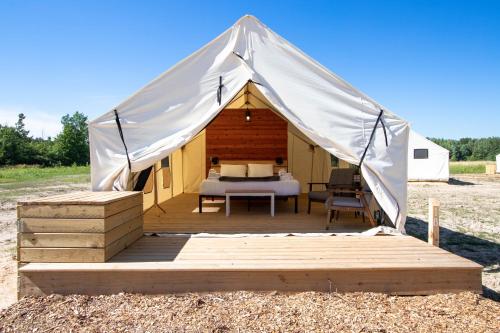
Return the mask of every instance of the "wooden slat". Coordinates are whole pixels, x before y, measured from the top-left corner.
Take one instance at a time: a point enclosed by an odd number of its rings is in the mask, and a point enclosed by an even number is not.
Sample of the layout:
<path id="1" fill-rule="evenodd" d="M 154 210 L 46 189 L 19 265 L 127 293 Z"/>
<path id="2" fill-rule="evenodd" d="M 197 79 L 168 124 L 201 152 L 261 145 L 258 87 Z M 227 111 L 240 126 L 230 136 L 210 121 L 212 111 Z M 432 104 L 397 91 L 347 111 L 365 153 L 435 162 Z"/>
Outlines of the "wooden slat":
<path id="1" fill-rule="evenodd" d="M 22 247 L 49 248 L 102 248 L 116 241 L 132 231 L 142 226 L 143 223 L 142 216 L 138 216 L 129 220 L 115 228 L 105 233 L 21 233 L 18 246 Z"/>
<path id="2" fill-rule="evenodd" d="M 105 235 L 102 233 L 24 233 L 20 235 L 20 243 L 17 245 L 23 248 L 103 248 L 105 245 Z"/>
<path id="3" fill-rule="evenodd" d="M 107 260 L 134 243 L 138 239 L 142 236 L 142 227 L 139 227 L 104 248 L 93 248 L 71 247 L 64 248 L 60 247 L 56 248 L 52 247 L 48 248 L 34 247 L 23 247 L 19 248 L 19 261 L 23 262 L 48 263 L 103 263 Z M 80 234 L 82 235 L 89 236 L 89 234 Z"/>
<path id="4" fill-rule="evenodd" d="M 132 245 L 135 242 L 143 236 L 143 231 L 142 226 L 132 231 L 116 241 L 107 246 L 106 249 L 105 260 L 107 261 L 121 251 Z"/>
<path id="5" fill-rule="evenodd" d="M 206 156 L 217 156 L 221 160 L 233 159 L 236 160 L 255 160 L 259 159 L 268 160 L 273 160 L 279 156 L 287 160 L 287 122 L 268 109 L 251 109 L 251 122 L 245 122 L 245 110 L 233 109 L 225 109 L 206 127 Z"/>
<path id="6" fill-rule="evenodd" d="M 21 205 L 64 205 L 68 204 L 81 205 L 100 205 L 107 204 L 130 197 L 137 196 L 141 196 L 142 192 L 124 191 L 93 192 L 86 191 L 82 192 L 74 192 L 26 201 L 19 201 L 18 204 Z"/>
<path id="7" fill-rule="evenodd" d="M 106 199 L 106 203 L 100 204 L 83 203 L 80 200 L 78 204 L 68 203 L 53 203 L 55 202 L 44 203 L 40 202 L 27 204 L 22 204 L 18 205 L 18 218 L 25 218 L 29 217 L 38 218 L 104 218 L 116 214 L 129 208 L 135 206 L 142 204 L 142 195 L 133 192 L 133 195 L 124 196 L 120 198 Z"/>
<path id="8" fill-rule="evenodd" d="M 123 292 L 155 294 L 173 292 L 226 291 L 243 290 L 266 291 L 278 290 L 285 291 L 335 291 L 342 292 L 365 291 L 404 295 L 424 295 L 438 293 L 460 292 L 466 290 L 481 293 L 480 271 L 464 270 L 397 270 L 388 271 L 359 270 L 354 272 L 350 270 L 305 270 L 299 271 L 149 271 L 127 271 L 125 275 L 122 271 L 54 271 L 49 274 L 21 271 L 20 288 L 20 296 L 32 295 L 63 294 L 82 294 L 97 295 Z"/>
<path id="9" fill-rule="evenodd" d="M 85 205 L 40 205 L 36 205 L 30 205 L 18 206 L 18 218 L 30 217 L 39 218 L 105 218 L 105 206 Z"/>
<path id="10" fill-rule="evenodd" d="M 75 218 L 71 219 L 63 218 L 58 219 L 52 218 L 21 218 L 19 225 L 19 232 L 62 232 L 60 233 L 69 232 L 82 232 L 80 233 L 104 232 L 108 231 L 131 219 L 140 215 L 143 213 L 143 209 L 142 204 L 130 208 L 106 218 L 95 218 L 79 219 Z"/>
<path id="11" fill-rule="evenodd" d="M 142 270 L 175 270 L 179 269 L 204 270 L 216 269 L 245 270 L 300 270 L 304 268 L 329 269 L 366 269 L 370 268 L 385 269 L 417 268 L 434 269 L 452 268 L 481 269 L 480 265 L 420 241 L 415 242 L 411 237 L 403 236 L 401 237 L 310 237 L 234 238 L 144 237 L 127 250 L 116 256 L 109 263 L 99 266 L 99 269 Z M 75 264 L 71 266 L 66 266 L 67 269 L 94 269 L 89 266 Z M 392 243 L 390 250 L 384 251 L 387 245 Z M 331 246 L 317 247 L 318 244 Z M 362 247 L 368 244 L 372 247 Z"/>
<path id="12" fill-rule="evenodd" d="M 104 248 L 19 248 L 20 257 L 18 261 L 25 262 L 54 263 L 79 262 L 105 262 L 105 252 Z"/>
<path id="13" fill-rule="evenodd" d="M 113 243 L 130 233 L 132 233 L 136 230 L 140 228 L 141 234 L 142 235 L 143 218 L 142 215 L 132 219 L 125 223 L 105 233 L 105 247 Z M 132 243 L 127 243 L 127 246 L 131 244 Z M 137 239 L 137 238 L 133 240 L 135 241 Z"/>

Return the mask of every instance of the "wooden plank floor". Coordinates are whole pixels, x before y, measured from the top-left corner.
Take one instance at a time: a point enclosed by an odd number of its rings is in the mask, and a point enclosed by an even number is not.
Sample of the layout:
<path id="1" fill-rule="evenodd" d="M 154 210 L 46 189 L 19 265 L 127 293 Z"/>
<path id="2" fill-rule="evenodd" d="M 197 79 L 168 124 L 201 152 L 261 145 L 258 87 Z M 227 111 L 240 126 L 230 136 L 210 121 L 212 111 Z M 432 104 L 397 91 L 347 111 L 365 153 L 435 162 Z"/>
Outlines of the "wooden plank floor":
<path id="1" fill-rule="evenodd" d="M 150 294 L 172 292 L 239 290 L 326 291 L 369 291 L 408 295 L 466 291 L 481 292 L 481 266 L 409 236 L 350 236 L 234 237 L 211 238 L 178 236 L 144 237 L 106 263 L 30 263 L 20 268 L 20 296 L 56 293 L 109 294 L 125 291 Z"/>
<path id="2" fill-rule="evenodd" d="M 225 217 L 225 203 L 203 205 L 206 207 L 220 208 L 217 212 L 192 213 L 198 206 L 198 194 L 181 194 L 161 204 L 166 214 L 159 209 L 153 208 L 144 215 L 144 232 L 186 233 L 310 233 L 325 232 L 326 222 L 326 211 L 323 203 L 313 203 L 311 214 L 307 214 L 307 198 L 303 194 L 299 199 L 299 213 L 295 214 L 293 209 L 294 203 L 293 198 L 286 201 L 276 199 L 276 215 L 271 218 L 270 213 L 269 202 L 264 200 L 253 203 L 249 212 L 246 200 L 231 200 L 231 216 Z M 364 224 L 361 217 L 354 218 L 354 213 L 342 213 L 339 220 L 332 225 L 329 232 L 357 232 L 371 229 L 367 218 Z"/>

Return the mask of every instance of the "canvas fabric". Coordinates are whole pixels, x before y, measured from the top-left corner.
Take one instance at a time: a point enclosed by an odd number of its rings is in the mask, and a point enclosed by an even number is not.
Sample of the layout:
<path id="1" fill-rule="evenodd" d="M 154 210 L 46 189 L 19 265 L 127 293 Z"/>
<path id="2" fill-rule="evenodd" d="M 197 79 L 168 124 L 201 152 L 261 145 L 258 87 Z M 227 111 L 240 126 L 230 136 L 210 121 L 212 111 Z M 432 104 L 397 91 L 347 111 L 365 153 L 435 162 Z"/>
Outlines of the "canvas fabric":
<path id="1" fill-rule="evenodd" d="M 409 126 L 407 122 L 394 114 L 334 74 L 270 29 L 254 17 L 247 15 L 238 20 L 234 25 L 212 41 L 155 79 L 116 107 L 131 165 L 130 171 L 122 140 L 118 132 L 114 109 L 89 122 L 89 130 L 91 157 L 91 181 L 93 190 L 130 190 L 133 186 L 133 174 L 145 169 L 180 148 L 200 133 L 250 80 L 257 83 L 256 87 L 278 112 L 306 137 L 328 152 L 352 164 L 359 164 L 381 111 L 383 110 L 382 122 L 378 124 L 361 167 L 364 178 L 381 206 L 398 229 L 402 229 L 406 218 L 407 200 L 407 162 Z M 223 86 L 219 90 L 221 78 Z"/>

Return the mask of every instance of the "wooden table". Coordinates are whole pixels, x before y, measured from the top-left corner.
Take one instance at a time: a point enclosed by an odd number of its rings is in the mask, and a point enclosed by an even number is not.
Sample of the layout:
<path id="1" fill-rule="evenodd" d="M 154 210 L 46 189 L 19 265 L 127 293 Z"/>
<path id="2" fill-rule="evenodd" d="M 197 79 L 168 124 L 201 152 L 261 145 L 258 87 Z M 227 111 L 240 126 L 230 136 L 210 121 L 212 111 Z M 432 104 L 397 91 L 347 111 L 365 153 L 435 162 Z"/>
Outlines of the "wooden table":
<path id="1" fill-rule="evenodd" d="M 231 190 L 225 192 L 226 200 L 225 199 L 226 205 L 226 216 L 230 216 L 230 198 L 233 197 L 270 197 L 271 201 L 270 202 L 270 208 L 271 216 L 274 216 L 275 208 L 275 191 L 263 190 Z"/>

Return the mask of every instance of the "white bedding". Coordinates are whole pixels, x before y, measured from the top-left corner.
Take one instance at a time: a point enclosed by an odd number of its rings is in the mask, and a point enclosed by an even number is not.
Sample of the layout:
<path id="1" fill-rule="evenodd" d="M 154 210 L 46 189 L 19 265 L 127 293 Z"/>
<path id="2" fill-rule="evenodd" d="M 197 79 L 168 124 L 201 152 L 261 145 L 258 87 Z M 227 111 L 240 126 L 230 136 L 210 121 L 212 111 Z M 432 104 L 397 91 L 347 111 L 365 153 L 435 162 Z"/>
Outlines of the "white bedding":
<path id="1" fill-rule="evenodd" d="M 206 179 L 201 182 L 199 194 L 204 195 L 224 196 L 227 189 L 228 190 L 270 190 L 274 191 L 276 196 L 291 196 L 300 194 L 300 184 L 296 179 L 275 181 L 254 181 L 236 182 L 220 181 L 217 179 Z"/>

